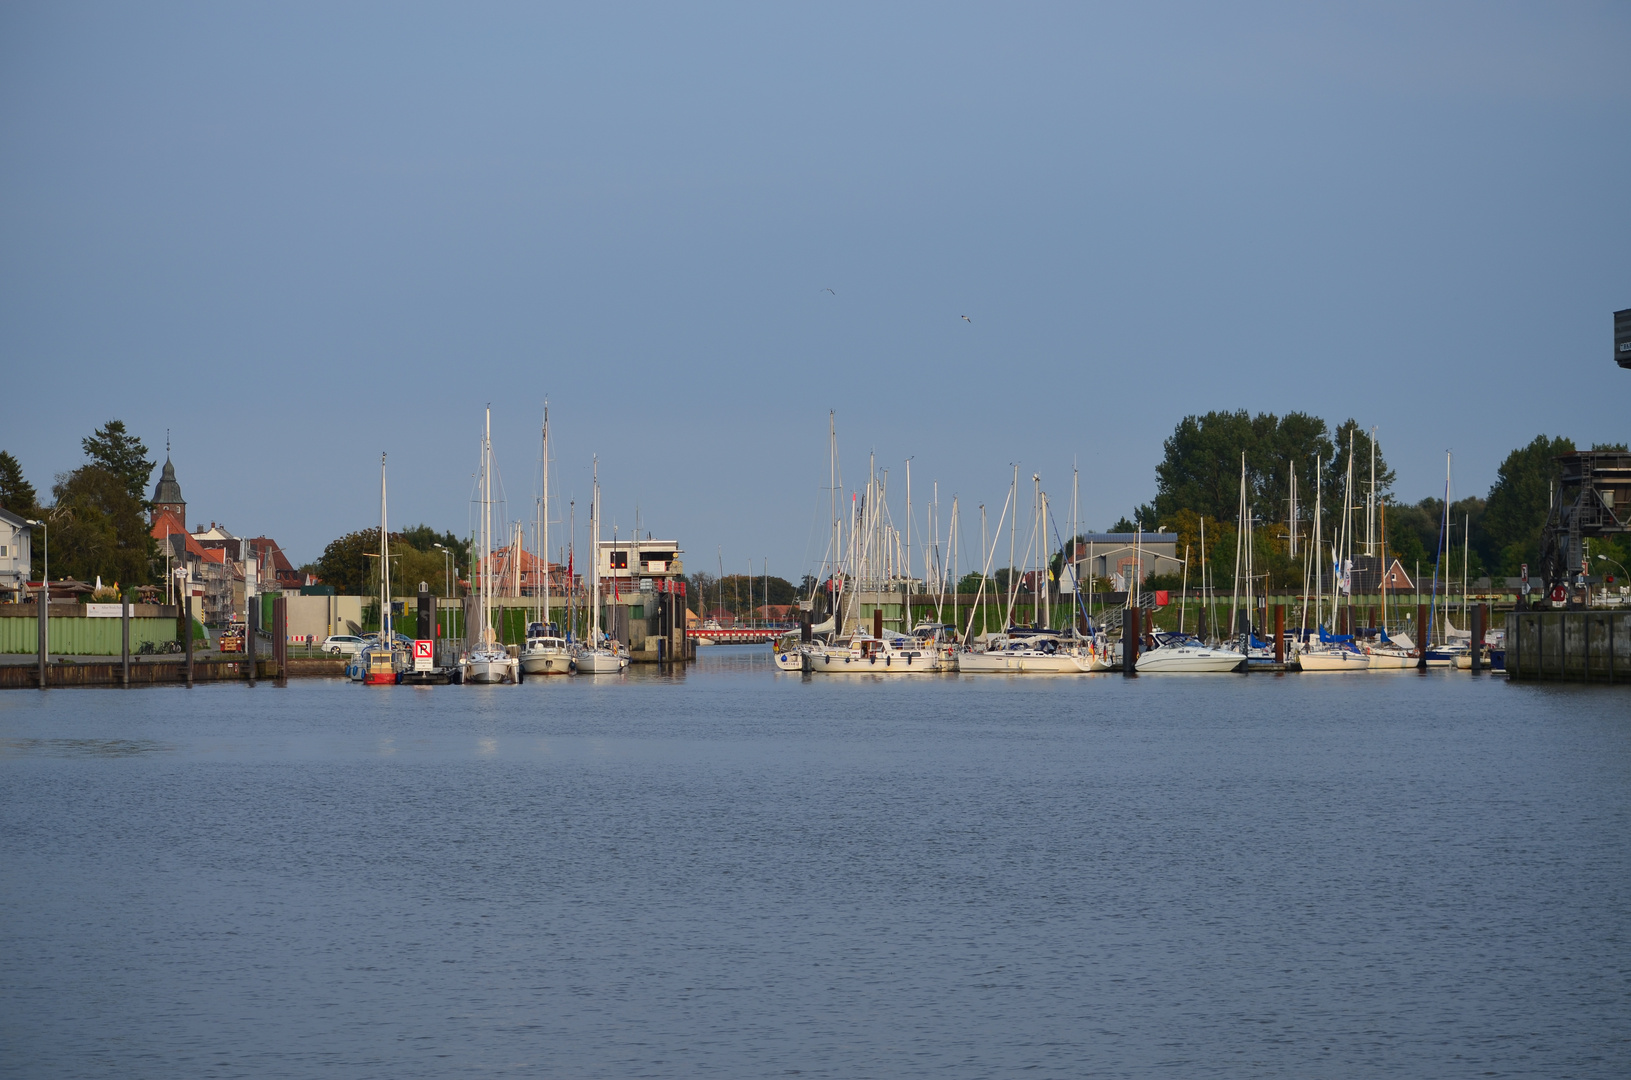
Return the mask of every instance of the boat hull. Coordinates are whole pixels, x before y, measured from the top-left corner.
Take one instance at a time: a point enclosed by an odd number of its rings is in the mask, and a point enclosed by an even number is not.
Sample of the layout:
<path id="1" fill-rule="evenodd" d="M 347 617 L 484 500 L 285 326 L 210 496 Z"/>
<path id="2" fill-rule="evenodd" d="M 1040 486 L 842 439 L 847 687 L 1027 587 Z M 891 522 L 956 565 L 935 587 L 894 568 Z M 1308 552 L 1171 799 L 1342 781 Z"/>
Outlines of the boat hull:
<path id="1" fill-rule="evenodd" d="M 578 655 L 574 661 L 576 671 L 581 674 L 616 674 L 621 672 L 628 666 L 625 659 L 614 654 L 602 652 L 591 652 Z"/>
<path id="2" fill-rule="evenodd" d="M 1140 654 L 1135 662 L 1135 670 L 1141 674 L 1166 673 L 1231 673 L 1240 668 L 1246 658 L 1242 653 L 1223 649 L 1158 649 Z"/>
<path id="3" fill-rule="evenodd" d="M 545 653 L 523 654 L 520 661 L 522 671 L 529 675 L 569 674 L 572 668 L 572 657 L 568 653 L 556 651 Z"/>
<path id="4" fill-rule="evenodd" d="M 1415 669 L 1418 664 L 1418 658 L 1405 652 L 1394 653 L 1390 652 L 1373 651 L 1369 653 L 1369 670 L 1400 670 Z"/>
<path id="5" fill-rule="evenodd" d="M 397 672 L 369 672 L 362 681 L 366 685 L 395 685 L 400 681 Z"/>
<path id="6" fill-rule="evenodd" d="M 1300 669 L 1304 672 L 1358 671 L 1369 670 L 1370 657 L 1365 654 L 1342 650 L 1329 651 L 1305 651 L 1297 657 Z"/>
<path id="7" fill-rule="evenodd" d="M 1066 653 L 1044 654 L 997 652 L 993 653 L 960 653 L 955 660 L 959 673 L 1051 674 L 1084 673 L 1094 670 L 1094 657 Z"/>
<path id="8" fill-rule="evenodd" d="M 892 654 L 863 656 L 851 653 L 829 653 L 813 651 L 808 654 L 811 671 L 820 673 L 886 675 L 933 674 L 940 670 L 939 658 L 932 655 L 898 655 Z"/>
<path id="9" fill-rule="evenodd" d="M 791 650 L 782 652 L 777 652 L 773 654 L 774 663 L 779 670 L 788 671 L 802 671 L 804 666 L 804 654 L 802 650 Z"/>
<path id="10" fill-rule="evenodd" d="M 512 658 L 488 660 L 467 660 L 464 666 L 464 682 L 480 684 L 516 683 L 516 661 Z"/>

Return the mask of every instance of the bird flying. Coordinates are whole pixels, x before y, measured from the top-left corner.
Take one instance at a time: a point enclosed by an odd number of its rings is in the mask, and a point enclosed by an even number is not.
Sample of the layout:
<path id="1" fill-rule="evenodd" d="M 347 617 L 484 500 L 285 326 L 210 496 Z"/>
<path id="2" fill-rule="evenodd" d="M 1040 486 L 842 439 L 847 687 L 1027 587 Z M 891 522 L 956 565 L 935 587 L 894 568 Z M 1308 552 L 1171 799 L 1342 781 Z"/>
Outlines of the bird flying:
<path id="1" fill-rule="evenodd" d="M 961 315 L 960 318 L 964 321 L 970 323 L 972 326 L 972 320 L 966 315 Z"/>
<path id="2" fill-rule="evenodd" d="M 821 290 L 830 293 L 836 296 L 835 291 L 829 287 L 828 287 Z"/>

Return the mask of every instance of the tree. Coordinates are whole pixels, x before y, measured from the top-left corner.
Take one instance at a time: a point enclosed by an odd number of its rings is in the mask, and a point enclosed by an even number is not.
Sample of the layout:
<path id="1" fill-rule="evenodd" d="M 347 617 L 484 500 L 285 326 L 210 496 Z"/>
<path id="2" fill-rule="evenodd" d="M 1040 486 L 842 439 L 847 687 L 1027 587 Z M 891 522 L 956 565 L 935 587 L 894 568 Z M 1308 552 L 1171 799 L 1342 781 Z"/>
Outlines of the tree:
<path id="1" fill-rule="evenodd" d="M 1181 509 L 1221 520 L 1235 520 L 1238 512 L 1243 456 L 1248 497 L 1253 512 L 1269 520 L 1283 519 L 1287 506 L 1291 474 L 1296 472 L 1300 494 L 1312 503 L 1314 463 L 1329 460 L 1335 449 L 1323 420 L 1304 413 L 1291 413 L 1282 418 L 1266 413 L 1253 416 L 1242 410 L 1184 417 L 1164 444 L 1164 459 L 1156 466 L 1157 492 L 1151 515 L 1140 514 L 1147 528 L 1170 522 Z"/>
<path id="2" fill-rule="evenodd" d="M 1372 441 L 1370 433 L 1351 418 L 1336 428 L 1323 472 L 1325 508 L 1340 515 L 1346 481 L 1351 434 L 1353 458 L 1354 505 L 1362 506 L 1370 482 Z M 1379 501 L 1391 493 L 1396 474 L 1387 464 L 1378 445 L 1375 454 L 1375 473 L 1376 493 Z M 1312 487 L 1303 487 L 1299 477 L 1299 490 L 1312 493 Z M 1311 497 L 1307 502 L 1312 505 Z"/>
<path id="3" fill-rule="evenodd" d="M 439 544 L 453 552 L 455 562 L 464 568 L 469 566 L 470 544 L 468 540 L 457 537 L 450 531 L 437 533 L 428 525 L 422 523 L 403 530 L 395 535 L 400 537 L 404 542 L 420 552 L 434 552 L 441 558 L 441 553 L 435 546 Z M 542 556 L 547 553 L 534 553 Z"/>
<path id="4" fill-rule="evenodd" d="M 10 452 L 0 451 L 0 507 L 14 514 L 27 518 L 38 518 L 37 492 L 23 475 L 20 464 Z"/>
<path id="5" fill-rule="evenodd" d="M 148 480 L 155 466 L 155 462 L 147 458 L 148 449 L 142 441 L 128 433 L 123 422 L 116 419 L 109 421 L 81 442 L 83 449 L 92 464 L 120 478 L 130 496 L 145 507 Z"/>
<path id="6" fill-rule="evenodd" d="M 142 501 L 130 495 L 125 478 L 91 464 L 60 476 L 52 491 L 56 502 L 48 514 L 50 559 L 52 575 L 88 581 L 98 576 L 128 586 L 148 583 L 152 565 L 158 554 L 144 517 Z"/>
<path id="7" fill-rule="evenodd" d="M 337 593 L 345 595 L 367 595 L 370 591 L 370 582 L 375 572 L 371 564 L 378 561 L 369 555 L 378 555 L 378 529 L 365 529 L 349 533 L 330 542 L 317 561 L 319 576 L 323 583 L 334 587 Z"/>
<path id="8" fill-rule="evenodd" d="M 1506 576 L 1516 576 L 1525 562 L 1538 565 L 1542 530 L 1548 513 L 1551 485 L 1562 477 L 1555 458 L 1575 451 L 1575 445 L 1569 438 L 1540 435 L 1525 446 L 1510 452 L 1498 471 L 1496 482 L 1490 490 L 1479 530 L 1475 535 L 1486 564 Z"/>

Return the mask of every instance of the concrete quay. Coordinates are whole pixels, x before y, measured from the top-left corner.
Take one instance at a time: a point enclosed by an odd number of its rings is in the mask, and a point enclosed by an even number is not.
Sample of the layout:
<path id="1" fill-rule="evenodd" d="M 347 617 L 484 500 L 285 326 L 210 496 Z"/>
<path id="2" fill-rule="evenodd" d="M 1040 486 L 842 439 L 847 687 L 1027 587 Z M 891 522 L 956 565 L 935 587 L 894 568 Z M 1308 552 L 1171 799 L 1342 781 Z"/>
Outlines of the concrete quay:
<path id="1" fill-rule="evenodd" d="M 1506 617 L 1506 670 L 1510 679 L 1631 684 L 1631 611 L 1611 609 L 1603 610 L 1511 612 Z"/>

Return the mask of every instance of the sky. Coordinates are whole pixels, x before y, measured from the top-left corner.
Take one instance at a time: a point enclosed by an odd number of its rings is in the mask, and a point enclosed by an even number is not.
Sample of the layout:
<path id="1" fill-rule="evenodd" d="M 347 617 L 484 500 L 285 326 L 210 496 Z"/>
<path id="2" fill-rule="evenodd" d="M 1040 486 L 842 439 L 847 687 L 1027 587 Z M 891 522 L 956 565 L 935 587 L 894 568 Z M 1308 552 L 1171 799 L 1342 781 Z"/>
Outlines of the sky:
<path id="1" fill-rule="evenodd" d="M 1631 306 L 1631 5 L 1603 4 L 661 5 L 6 3 L 0 10 L 0 439 L 40 490 L 82 461 L 81 438 L 117 416 L 163 458 L 167 432 L 191 520 L 277 538 L 298 565 L 333 538 L 378 522 L 379 454 L 388 453 L 391 522 L 467 531 L 486 405 L 509 518 L 533 519 L 541 409 L 551 406 L 553 518 L 585 524 L 592 461 L 598 456 L 606 526 L 679 540 L 688 568 L 798 575 L 820 563 L 828 528 L 828 412 L 835 414 L 844 487 L 855 489 L 874 455 L 903 525 L 905 460 L 910 457 L 917 533 L 937 483 L 943 524 L 957 495 L 966 536 L 1001 506 L 1014 462 L 1064 505 L 1079 466 L 1083 525 L 1101 529 L 1151 497 L 1163 440 L 1184 415 L 1218 409 L 1306 413 L 1373 426 L 1405 501 L 1442 491 L 1445 450 L 1454 451 L 1456 495 L 1487 491 L 1505 454 L 1543 432 L 1586 442 L 1631 440 L 1631 375 L 1612 364 L 1612 311 Z"/>

